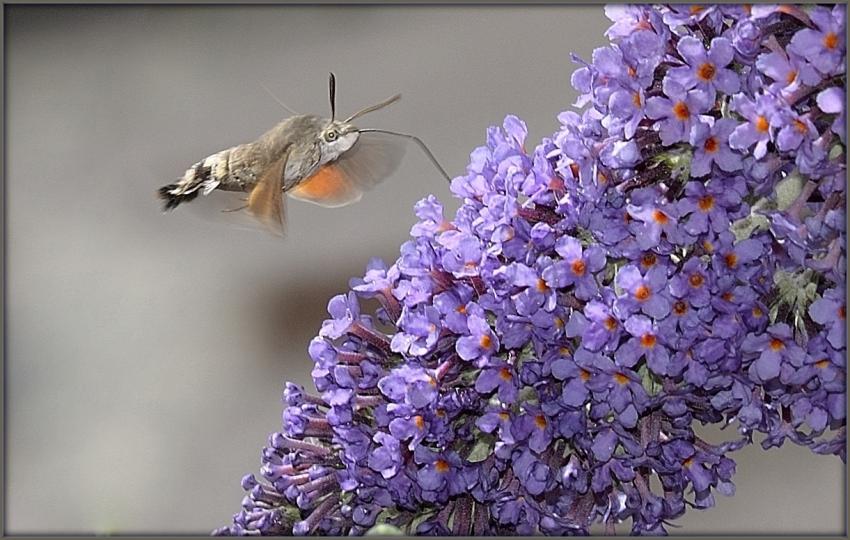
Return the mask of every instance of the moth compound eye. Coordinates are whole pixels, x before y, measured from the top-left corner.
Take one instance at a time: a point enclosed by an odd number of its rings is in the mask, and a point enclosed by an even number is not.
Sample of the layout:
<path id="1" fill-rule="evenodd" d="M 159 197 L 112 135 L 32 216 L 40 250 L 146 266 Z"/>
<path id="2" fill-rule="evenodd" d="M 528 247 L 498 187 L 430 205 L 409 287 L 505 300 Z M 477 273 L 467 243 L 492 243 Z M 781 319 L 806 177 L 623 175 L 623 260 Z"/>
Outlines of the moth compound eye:
<path id="1" fill-rule="evenodd" d="M 336 140 L 337 136 L 337 132 L 332 130 L 333 131 L 329 131 L 326 135 L 326 140 L 331 141 L 332 141 Z"/>

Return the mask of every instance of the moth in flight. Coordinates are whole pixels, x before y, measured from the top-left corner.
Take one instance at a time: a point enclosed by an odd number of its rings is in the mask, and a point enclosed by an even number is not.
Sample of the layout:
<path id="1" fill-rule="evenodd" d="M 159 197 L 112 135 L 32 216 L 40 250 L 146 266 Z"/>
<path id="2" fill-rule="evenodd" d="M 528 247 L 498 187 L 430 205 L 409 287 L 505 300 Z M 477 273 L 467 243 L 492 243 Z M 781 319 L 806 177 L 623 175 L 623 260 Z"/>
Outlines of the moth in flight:
<path id="1" fill-rule="evenodd" d="M 177 182 L 162 187 L 157 191 L 168 211 L 201 195 L 205 197 L 215 192 L 228 192 L 241 195 L 238 199 L 228 198 L 233 207 L 219 210 L 228 214 L 248 214 L 274 232 L 282 234 L 285 221 L 284 210 L 284 195 L 328 207 L 341 207 L 358 201 L 364 193 L 389 176 L 399 165 L 404 152 L 400 139 L 406 139 L 419 145 L 447 181 L 448 176 L 423 141 L 412 135 L 374 128 L 358 128 L 352 122 L 366 114 L 383 108 L 399 100 L 401 96 L 397 94 L 379 103 L 360 110 L 344 120 L 335 119 L 335 76 L 331 72 L 329 80 L 330 119 L 312 115 L 296 115 L 285 119 L 254 141 L 229 148 L 209 156 L 189 168 Z"/>

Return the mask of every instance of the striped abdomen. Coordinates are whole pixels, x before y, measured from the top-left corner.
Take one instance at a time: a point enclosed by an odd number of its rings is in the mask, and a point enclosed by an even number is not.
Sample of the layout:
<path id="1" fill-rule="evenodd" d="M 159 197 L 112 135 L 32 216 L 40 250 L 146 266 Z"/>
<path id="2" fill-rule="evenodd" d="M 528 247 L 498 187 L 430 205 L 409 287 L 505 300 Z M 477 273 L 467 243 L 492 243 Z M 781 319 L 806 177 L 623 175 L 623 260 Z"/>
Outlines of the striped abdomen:
<path id="1" fill-rule="evenodd" d="M 189 168 L 180 180 L 159 189 L 158 193 L 165 202 L 165 210 L 172 209 L 184 202 L 192 201 L 200 193 L 208 194 L 215 189 L 227 191 L 250 191 L 256 182 L 263 168 L 263 153 L 256 147 L 256 143 L 249 143 L 230 148 L 211 155 Z"/>

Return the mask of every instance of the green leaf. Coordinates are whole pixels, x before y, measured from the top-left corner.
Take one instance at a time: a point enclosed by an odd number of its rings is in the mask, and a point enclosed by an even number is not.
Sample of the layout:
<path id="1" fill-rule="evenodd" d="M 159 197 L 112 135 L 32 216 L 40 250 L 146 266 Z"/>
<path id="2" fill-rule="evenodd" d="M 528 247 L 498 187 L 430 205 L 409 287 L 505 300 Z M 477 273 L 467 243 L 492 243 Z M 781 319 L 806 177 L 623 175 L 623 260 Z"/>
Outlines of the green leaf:
<path id="1" fill-rule="evenodd" d="M 757 213 L 752 213 L 748 216 L 732 223 L 730 228 L 736 239 L 736 243 L 751 237 L 755 232 L 769 230 L 770 221 L 764 215 Z"/>
<path id="2" fill-rule="evenodd" d="M 466 459 L 470 462 L 475 463 L 483 461 L 491 455 L 494 447 L 495 438 L 489 434 L 481 432 L 476 433 L 477 441 Z"/>
<path id="3" fill-rule="evenodd" d="M 785 178 L 778 183 L 776 187 L 776 194 L 777 208 L 780 210 L 786 210 L 795 201 L 802 191 L 806 181 L 804 177 L 795 170 Z"/>
<path id="4" fill-rule="evenodd" d="M 386 523 L 379 523 L 374 526 L 366 532 L 365 536 L 403 536 L 405 535 L 403 531 L 397 527 Z"/>

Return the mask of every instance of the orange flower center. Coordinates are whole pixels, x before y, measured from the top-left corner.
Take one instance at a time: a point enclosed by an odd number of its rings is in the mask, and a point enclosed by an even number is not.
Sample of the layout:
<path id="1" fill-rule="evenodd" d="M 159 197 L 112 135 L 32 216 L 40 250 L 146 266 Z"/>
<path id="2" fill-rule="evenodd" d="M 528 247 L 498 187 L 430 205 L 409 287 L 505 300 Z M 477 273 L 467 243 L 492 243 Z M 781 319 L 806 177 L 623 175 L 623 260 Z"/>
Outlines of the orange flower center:
<path id="1" fill-rule="evenodd" d="M 689 276 L 689 282 L 692 287 L 697 288 L 701 287 L 704 282 L 704 277 L 698 273 L 694 273 Z"/>
<path id="2" fill-rule="evenodd" d="M 694 5 L 690 6 L 689 11 L 691 15 L 696 15 L 703 11 L 704 7 L 700 5 Z"/>
<path id="3" fill-rule="evenodd" d="M 701 80 L 706 82 L 711 81 L 714 77 L 716 73 L 716 68 L 712 63 L 706 62 L 699 66 L 697 70 L 697 75 Z"/>
<path id="4" fill-rule="evenodd" d="M 535 418 L 535 425 L 540 429 L 544 429 L 547 427 L 548 423 L 546 417 L 543 415 L 537 415 Z"/>
<path id="5" fill-rule="evenodd" d="M 846 318 L 846 307 L 845 305 L 841 305 L 838 309 L 837 313 L 839 318 L 843 320 Z"/>
<path id="6" fill-rule="evenodd" d="M 578 179 L 580 173 L 580 169 L 577 163 L 574 162 L 569 164 L 569 166 L 573 176 Z"/>
<path id="7" fill-rule="evenodd" d="M 777 338 L 773 338 L 769 344 L 770 348 L 774 351 L 778 351 L 784 348 L 784 344 L 783 341 Z"/>
<path id="8" fill-rule="evenodd" d="M 480 339 L 480 346 L 483 348 L 488 349 L 490 348 L 492 344 L 492 340 L 489 334 L 484 334 Z"/>
<path id="9" fill-rule="evenodd" d="M 699 209 L 703 212 L 709 212 L 713 208 L 715 200 L 713 196 L 709 195 L 705 195 L 699 199 L 698 204 Z"/>
<path id="10" fill-rule="evenodd" d="M 673 308 L 674 313 L 679 316 L 684 315 L 687 311 L 687 304 L 682 301 L 678 301 L 674 303 Z"/>
<path id="11" fill-rule="evenodd" d="M 669 221 L 668 216 L 663 212 L 659 210 L 655 210 L 652 215 L 654 221 L 661 225 L 666 225 Z"/>
<path id="12" fill-rule="evenodd" d="M 714 136 L 710 136 L 712 137 L 707 138 L 704 144 L 704 150 L 708 153 L 714 153 L 719 149 L 719 144 Z"/>
<path id="13" fill-rule="evenodd" d="M 587 371 L 582 369 L 580 372 L 580 377 L 583 382 L 584 382 L 588 381 L 591 377 L 591 373 Z"/>
<path id="14" fill-rule="evenodd" d="M 703 249 L 708 253 L 713 253 L 714 251 L 714 247 L 713 243 L 708 240 L 704 240 L 702 243 Z"/>
<path id="15" fill-rule="evenodd" d="M 583 276 L 586 270 L 586 265 L 583 260 L 579 259 L 571 262 L 571 269 L 573 273 L 577 276 Z"/>
<path id="16" fill-rule="evenodd" d="M 657 258 L 655 254 L 651 252 L 648 252 L 643 255 L 641 259 L 641 265 L 646 268 L 650 268 L 656 264 Z"/>
<path id="17" fill-rule="evenodd" d="M 736 268 L 738 261 L 737 255 L 733 252 L 724 255 L 724 260 L 728 268 Z"/>
<path id="18" fill-rule="evenodd" d="M 645 348 L 652 348 L 655 346 L 657 339 L 655 335 L 647 333 L 643 335 L 640 339 L 641 346 Z"/>
<path id="19" fill-rule="evenodd" d="M 424 419 L 421 415 L 418 415 L 413 418 L 415 426 L 420 430 L 424 429 L 425 424 Z"/>
<path id="20" fill-rule="evenodd" d="M 682 463 L 683 467 L 686 468 L 690 468 L 693 464 L 693 458 L 686 458 Z"/>
<path id="21" fill-rule="evenodd" d="M 795 82 L 796 79 L 798 74 L 796 70 L 792 70 L 787 74 L 786 79 L 786 84 L 789 85 Z"/>
<path id="22" fill-rule="evenodd" d="M 608 316 L 604 323 L 605 326 L 608 331 L 612 331 L 617 328 L 618 324 L 618 322 L 614 317 L 610 316 Z"/>
<path id="23" fill-rule="evenodd" d="M 435 463 L 435 470 L 440 473 L 445 473 L 449 471 L 450 469 L 449 463 L 442 459 L 438 459 Z"/>
<path id="24" fill-rule="evenodd" d="M 822 369 L 824 369 L 828 367 L 830 363 L 828 359 L 822 359 L 814 364 L 817 368 Z"/>
<path id="25" fill-rule="evenodd" d="M 758 131 L 764 133 L 768 131 L 769 127 L 769 123 L 765 116 L 759 114 L 755 120 L 755 126 Z"/>
<path id="26" fill-rule="evenodd" d="M 456 309 L 455 307 L 455 311 L 461 314 L 466 314 L 467 310 L 466 306 L 464 305 L 459 305 Z"/>
<path id="27" fill-rule="evenodd" d="M 447 221 L 443 221 L 439 226 L 437 230 L 440 233 L 445 232 L 449 230 L 453 230 L 455 227 L 451 223 Z"/>
<path id="28" fill-rule="evenodd" d="M 629 382 L 629 378 L 625 375 L 621 373 L 615 373 L 614 375 L 614 379 L 617 383 L 621 385 L 625 385 Z"/>
<path id="29" fill-rule="evenodd" d="M 651 291 L 648 287 L 644 285 L 640 285 L 636 290 L 634 294 L 635 298 L 640 301 L 644 301 L 648 299 L 651 295 Z"/>
<path id="30" fill-rule="evenodd" d="M 545 282 L 542 278 L 538 278 L 536 285 L 536 289 L 540 292 L 545 292 L 549 290 L 549 288 Z"/>
<path id="31" fill-rule="evenodd" d="M 509 412 L 503 411 L 499 413 L 499 417 L 502 421 L 506 421 L 509 420 L 510 416 Z"/>
<path id="32" fill-rule="evenodd" d="M 730 291 L 725 291 L 721 296 L 722 299 L 727 302 L 731 302 L 734 300 L 734 296 L 732 292 Z"/>
<path id="33" fill-rule="evenodd" d="M 637 72 L 635 68 L 631 66 L 627 66 L 627 72 L 629 76 L 633 78 L 636 77 L 637 73 Z"/>
<path id="34" fill-rule="evenodd" d="M 752 308 L 752 316 L 755 318 L 761 318 L 764 314 L 762 309 L 758 306 L 756 306 Z"/>
<path id="35" fill-rule="evenodd" d="M 824 36 L 823 41 L 824 46 L 828 49 L 833 50 L 838 46 L 839 42 L 839 38 L 837 34 L 833 32 L 829 32 Z"/>
<path id="36" fill-rule="evenodd" d="M 510 381 L 512 379 L 512 375 L 509 369 L 505 367 L 502 367 L 499 372 L 499 376 L 502 380 L 506 381 Z"/>
<path id="37" fill-rule="evenodd" d="M 632 99 L 633 105 L 637 108 L 643 107 L 642 106 L 642 100 L 640 94 L 636 92 L 632 94 Z"/>
<path id="38" fill-rule="evenodd" d="M 690 112 L 687 104 L 682 101 L 679 101 L 674 104 L 672 110 L 676 118 L 681 121 L 687 121 L 690 117 Z"/>
<path id="39" fill-rule="evenodd" d="M 808 131 L 808 126 L 803 122 L 797 119 L 793 121 L 795 129 L 802 134 L 806 134 Z"/>

